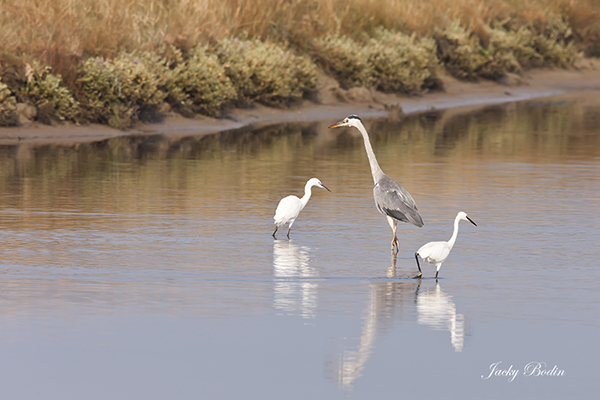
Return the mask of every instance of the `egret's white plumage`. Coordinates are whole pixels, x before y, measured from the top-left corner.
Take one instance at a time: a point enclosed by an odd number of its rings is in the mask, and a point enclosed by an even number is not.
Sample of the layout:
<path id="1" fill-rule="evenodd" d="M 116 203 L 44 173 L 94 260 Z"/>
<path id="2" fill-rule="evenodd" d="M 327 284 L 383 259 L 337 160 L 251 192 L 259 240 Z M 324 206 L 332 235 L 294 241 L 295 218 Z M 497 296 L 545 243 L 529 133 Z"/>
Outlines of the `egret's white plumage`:
<path id="1" fill-rule="evenodd" d="M 469 220 L 473 225 L 477 226 L 475 222 L 469 218 L 467 214 L 461 211 L 457 215 L 454 222 L 454 230 L 451 238 L 447 241 L 430 242 L 422 246 L 415 254 L 415 258 L 419 269 L 419 274 L 415 277 L 418 278 L 422 276 L 422 272 L 420 267 L 418 257 L 420 256 L 425 261 L 436 265 L 436 280 L 437 278 L 443 262 L 445 261 L 454 245 L 457 237 L 460 220 Z"/>
<path id="2" fill-rule="evenodd" d="M 311 178 L 306 183 L 304 191 L 304 195 L 302 198 L 292 195 L 286 197 L 281 200 L 278 205 L 274 217 L 274 223 L 276 226 L 275 230 L 272 235 L 274 238 L 278 228 L 287 224 L 288 228 L 287 236 L 289 239 L 289 234 L 293 224 L 310 199 L 312 193 L 311 188 L 315 186 L 331 191 L 327 187 L 323 185 L 319 179 L 315 178 Z"/>
<path id="3" fill-rule="evenodd" d="M 393 238 L 391 244 L 391 252 L 396 254 L 399 250 L 399 243 L 396 233 L 397 222 L 409 222 L 418 227 L 422 227 L 424 224 L 415 202 L 409 192 L 392 179 L 383 173 L 377 161 L 370 142 L 368 134 L 362 123 L 362 121 L 357 115 L 351 114 L 343 120 L 329 127 L 334 128 L 345 126 L 357 128 L 362 135 L 374 182 L 374 187 L 373 191 L 375 203 L 379 212 L 385 215 L 393 232 Z"/>

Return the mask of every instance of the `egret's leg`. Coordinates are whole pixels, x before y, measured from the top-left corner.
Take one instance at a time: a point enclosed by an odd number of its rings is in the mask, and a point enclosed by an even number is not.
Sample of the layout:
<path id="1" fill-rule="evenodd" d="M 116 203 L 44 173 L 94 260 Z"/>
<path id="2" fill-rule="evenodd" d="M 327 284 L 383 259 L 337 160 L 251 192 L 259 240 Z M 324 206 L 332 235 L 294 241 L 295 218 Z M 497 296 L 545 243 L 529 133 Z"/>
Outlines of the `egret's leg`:
<path id="1" fill-rule="evenodd" d="M 278 229 L 278 227 L 277 225 L 272 235 L 275 239 L 277 237 L 275 235 Z"/>
<path id="2" fill-rule="evenodd" d="M 418 257 L 418 253 L 415 253 L 415 257 L 417 264 L 419 272 L 419 274 L 413 278 L 417 279 L 415 278 L 420 278 L 422 277 L 422 273 L 419 262 Z"/>
<path id="3" fill-rule="evenodd" d="M 295 219 L 294 219 L 292 220 L 291 220 L 288 226 L 287 238 L 290 239 L 290 232 L 293 225 L 295 221 Z"/>
<path id="4" fill-rule="evenodd" d="M 438 275 L 441 268 L 441 264 L 439 264 L 438 263 L 435 277 L 436 281 L 438 279 Z"/>

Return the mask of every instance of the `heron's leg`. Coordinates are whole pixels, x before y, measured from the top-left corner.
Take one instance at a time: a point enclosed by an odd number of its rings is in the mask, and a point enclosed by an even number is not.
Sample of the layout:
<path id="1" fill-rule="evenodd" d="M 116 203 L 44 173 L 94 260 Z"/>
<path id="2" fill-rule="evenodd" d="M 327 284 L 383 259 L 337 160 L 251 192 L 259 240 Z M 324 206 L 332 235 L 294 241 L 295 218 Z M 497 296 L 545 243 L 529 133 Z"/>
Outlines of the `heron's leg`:
<path id="1" fill-rule="evenodd" d="M 422 277 L 422 273 L 419 262 L 418 257 L 418 253 L 415 253 L 415 257 L 417 264 L 419 272 L 419 274 L 414 277 L 415 279 L 420 278 Z"/>
<path id="2" fill-rule="evenodd" d="M 441 268 L 441 264 L 439 264 L 438 263 L 435 277 L 436 281 L 438 279 L 438 275 Z"/>
<path id="3" fill-rule="evenodd" d="M 396 236 L 396 220 L 391 217 L 388 215 L 384 216 L 387 218 L 388 222 L 388 223 L 392 229 L 392 234 L 393 232 L 394 236 L 392 239 L 392 254 L 396 254 L 399 252 L 394 252 L 394 244 L 398 243 L 398 239 Z"/>
<path id="4" fill-rule="evenodd" d="M 393 231 L 393 237 L 391 245 L 391 249 L 392 253 L 397 254 L 398 254 L 399 250 L 399 241 L 396 235 L 396 228 L 397 228 L 396 224 L 394 224 Z M 394 252 L 394 248 L 395 246 L 395 250 Z"/>
<path id="5" fill-rule="evenodd" d="M 275 235 L 278 229 L 278 227 L 277 225 L 272 235 L 275 239 L 277 237 Z"/>
<path id="6" fill-rule="evenodd" d="M 289 234 L 290 236 L 291 227 L 292 226 L 290 226 L 287 233 L 287 238 L 290 239 L 290 237 Z"/>
<path id="7" fill-rule="evenodd" d="M 390 216 L 386 216 L 389 224 L 392 229 L 393 233 L 393 238 L 391 244 L 391 250 L 392 254 L 397 254 L 399 250 L 399 240 L 397 239 L 396 232 L 397 223 L 395 219 L 391 218 Z M 394 251 L 395 247 L 396 245 L 396 251 Z"/>

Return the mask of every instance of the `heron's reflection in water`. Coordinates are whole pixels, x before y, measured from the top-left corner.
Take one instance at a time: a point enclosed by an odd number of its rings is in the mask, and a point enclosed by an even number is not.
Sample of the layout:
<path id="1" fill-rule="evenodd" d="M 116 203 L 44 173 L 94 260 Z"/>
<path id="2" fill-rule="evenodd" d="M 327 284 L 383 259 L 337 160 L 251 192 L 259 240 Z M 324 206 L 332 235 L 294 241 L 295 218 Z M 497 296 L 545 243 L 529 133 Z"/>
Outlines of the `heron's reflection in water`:
<path id="1" fill-rule="evenodd" d="M 437 280 L 434 288 L 425 289 L 421 288 L 427 281 L 422 279 L 390 280 L 384 279 L 380 282 L 371 282 L 368 304 L 364 314 L 362 328 L 358 346 L 354 347 L 344 347 L 338 355 L 336 362 L 332 364 L 334 378 L 343 390 L 352 390 L 357 379 L 362 376 L 365 365 L 374 350 L 376 336 L 396 323 L 413 320 L 416 313 L 418 324 L 425 325 L 434 330 L 449 330 L 451 334 L 451 343 L 455 351 L 461 351 L 464 343 L 464 315 L 456 313 L 456 307 L 450 296 L 443 292 Z M 392 255 L 392 263 L 386 274 L 388 278 L 394 278 L 396 274 L 396 257 Z"/>
<path id="2" fill-rule="evenodd" d="M 342 390 L 352 390 L 357 379 L 361 377 L 366 363 L 373 351 L 377 334 L 383 332 L 393 324 L 403 320 L 412 318 L 415 302 L 420 282 L 411 279 L 402 281 L 394 280 L 384 280 L 370 283 L 370 291 L 368 303 L 364 314 L 360 340 L 357 347 L 343 348 L 337 358 L 337 362 L 332 363 L 334 377 Z M 392 255 L 392 266 L 387 271 L 387 278 L 394 278 L 396 271 L 396 256 Z"/>
<path id="3" fill-rule="evenodd" d="M 464 343 L 464 315 L 456 313 L 456 307 L 450 296 L 443 292 L 437 280 L 434 288 L 419 291 L 417 301 L 418 324 L 425 325 L 434 330 L 449 330 L 451 337 L 451 344 L 456 352 L 462 351 Z"/>
<path id="4" fill-rule="evenodd" d="M 274 296 L 273 305 L 275 309 L 279 310 L 288 315 L 300 315 L 304 318 L 311 319 L 315 317 L 315 310 L 317 306 L 317 297 L 318 283 L 307 280 L 299 280 L 294 278 L 301 278 L 314 277 L 318 276 L 317 271 L 310 266 L 309 248 L 305 246 L 298 246 L 291 240 L 274 240 L 273 251 L 273 275 L 276 279 L 274 283 Z"/>

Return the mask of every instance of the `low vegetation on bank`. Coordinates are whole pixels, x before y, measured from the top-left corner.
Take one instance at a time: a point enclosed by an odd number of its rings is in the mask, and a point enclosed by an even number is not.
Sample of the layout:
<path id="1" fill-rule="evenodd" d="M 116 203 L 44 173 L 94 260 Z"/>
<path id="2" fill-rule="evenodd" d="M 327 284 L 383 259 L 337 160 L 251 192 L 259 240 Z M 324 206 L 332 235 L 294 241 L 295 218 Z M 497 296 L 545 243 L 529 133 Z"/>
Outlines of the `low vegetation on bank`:
<path id="1" fill-rule="evenodd" d="M 430 38 L 417 39 L 415 33 L 409 36 L 399 32 L 394 32 L 380 28 L 375 31 L 373 37 L 363 41 L 355 40 L 347 36 L 339 35 L 328 35 L 322 38 L 315 39 L 312 44 L 312 51 L 313 57 L 324 69 L 335 77 L 343 88 L 360 87 L 373 87 L 386 93 L 418 93 L 424 90 L 435 88 L 439 86 L 439 77 L 440 63 L 436 55 L 437 50 L 435 41 Z"/>
<path id="2" fill-rule="evenodd" d="M 582 13 L 563 8 L 564 17 L 545 9 L 545 14 L 527 18 L 523 8 L 512 15 L 498 5 L 511 3 L 507 0 L 499 0 L 485 7 L 476 0 L 455 0 L 465 9 L 461 16 L 447 12 L 441 18 L 438 10 L 432 13 L 429 27 L 405 19 L 403 24 L 394 27 L 388 18 L 399 10 L 378 0 L 367 2 L 381 12 L 375 14 L 359 0 L 351 0 L 352 6 L 334 14 L 335 26 L 327 18 L 340 5 L 334 0 L 319 4 L 316 11 L 304 0 L 294 3 L 286 17 L 277 10 L 282 6 L 277 0 L 262 0 L 270 7 L 254 10 L 253 25 L 246 24 L 250 9 L 237 3 L 237 18 L 246 21 L 236 29 L 226 29 L 218 17 L 201 32 L 194 30 L 183 34 L 182 22 L 197 22 L 198 16 L 178 2 L 170 8 L 152 0 L 146 0 L 162 13 L 155 18 L 154 31 L 140 21 L 126 32 L 116 27 L 114 32 L 98 31 L 92 34 L 94 24 L 82 25 L 79 8 L 62 8 L 65 25 L 72 19 L 74 27 L 57 29 L 55 44 L 42 51 L 35 45 L 24 47 L 26 38 L 10 36 L 27 24 L 14 19 L 4 19 L 3 46 L 0 50 L 0 126 L 19 125 L 20 110 L 28 108 L 28 117 L 43 122 L 103 123 L 119 129 L 129 129 L 137 121 L 158 121 L 169 109 L 191 118 L 203 115 L 219 117 L 227 108 L 255 102 L 276 107 L 285 107 L 316 92 L 319 69 L 335 78 L 342 88 L 367 87 L 390 93 L 416 94 L 440 88 L 443 70 L 459 79 L 472 80 L 486 79 L 501 80 L 509 73 L 518 73 L 532 67 L 569 67 L 584 53 L 600 56 L 600 27 Z M 56 9 L 56 2 L 47 3 L 48 16 L 27 8 L 28 0 L 15 5 L 2 4 L 3 17 L 29 11 L 40 26 L 46 26 Z M 99 3 L 83 1 L 78 7 L 89 11 L 104 23 L 126 22 L 123 14 L 113 15 Z M 124 0 L 124 7 L 141 18 L 149 12 L 141 3 Z M 235 5 L 229 0 L 218 4 L 208 1 L 208 10 L 232 11 L 218 7 Z M 181 33 L 174 37 L 158 25 L 168 22 Z M 478 4 L 480 15 L 476 18 L 467 10 L 470 3 Z M 78 48 L 79 40 L 95 35 L 97 41 Z M 67 33 L 72 35 L 72 50 L 66 49 Z M 413 12 L 420 15 L 423 3 L 415 3 Z M 438 0 L 438 8 L 448 7 L 450 0 Z M 130 34 L 137 26 L 139 36 L 134 41 Z M 592 0 L 575 0 L 583 8 Z M 270 25 L 261 25 L 267 16 L 271 17 Z M 544 0 L 536 0 L 532 4 L 545 5 Z M 351 9 L 365 17 L 348 14 Z M 116 49 L 108 50 L 107 44 L 116 44 Z M 291 16 L 300 17 L 301 25 Z"/>

